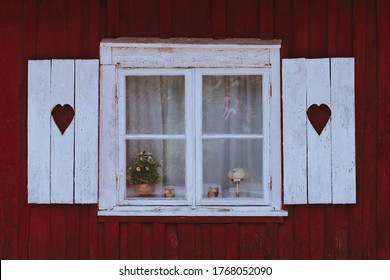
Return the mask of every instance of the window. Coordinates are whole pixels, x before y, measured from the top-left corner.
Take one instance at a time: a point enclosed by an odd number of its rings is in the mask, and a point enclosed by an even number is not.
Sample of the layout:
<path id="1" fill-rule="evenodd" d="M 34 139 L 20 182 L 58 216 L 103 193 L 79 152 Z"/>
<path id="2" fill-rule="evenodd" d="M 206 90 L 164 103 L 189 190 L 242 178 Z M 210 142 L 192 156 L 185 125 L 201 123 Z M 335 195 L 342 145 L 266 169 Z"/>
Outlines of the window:
<path id="1" fill-rule="evenodd" d="M 147 38 L 129 41 L 104 41 L 101 45 L 100 158 L 99 170 L 100 178 L 99 215 L 169 215 L 192 216 L 196 215 L 251 216 L 279 216 L 287 214 L 281 210 L 280 111 L 279 75 L 279 42 L 265 42 L 257 40 L 230 40 L 203 42 L 170 40 L 149 42 Z M 145 163 L 153 158 L 158 162 L 158 181 L 146 177 L 153 167 Z M 147 186 L 140 184 L 148 180 L 154 181 Z M 135 162 L 135 158 L 141 155 L 143 161 Z"/>

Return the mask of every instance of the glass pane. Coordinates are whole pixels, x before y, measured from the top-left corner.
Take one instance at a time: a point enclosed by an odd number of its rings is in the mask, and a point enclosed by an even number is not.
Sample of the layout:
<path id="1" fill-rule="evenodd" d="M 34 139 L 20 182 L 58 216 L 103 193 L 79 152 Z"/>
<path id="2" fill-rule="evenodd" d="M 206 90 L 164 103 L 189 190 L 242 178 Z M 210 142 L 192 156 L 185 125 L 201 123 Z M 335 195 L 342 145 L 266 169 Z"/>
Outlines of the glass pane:
<path id="1" fill-rule="evenodd" d="M 258 75 L 238 75 L 236 76 L 203 76 L 202 88 L 203 96 L 203 134 L 262 134 L 262 111 L 262 76 Z"/>
<path id="2" fill-rule="evenodd" d="M 263 144 L 261 139 L 213 139 L 211 140 L 203 140 L 203 198 L 213 197 L 212 190 L 217 188 L 219 192 L 217 198 L 263 198 L 263 179 L 262 170 L 263 155 L 262 148 Z M 237 188 L 239 192 L 237 196 Z"/>
<path id="3" fill-rule="evenodd" d="M 184 134 L 185 128 L 185 115 L 184 111 L 185 105 L 185 81 L 184 76 L 126 76 L 126 134 Z"/>
<path id="4" fill-rule="evenodd" d="M 185 187 L 185 174 L 186 170 L 185 149 L 185 139 L 181 140 L 130 140 L 126 141 L 126 169 L 127 197 L 164 198 L 185 198 L 186 194 Z M 148 182 L 148 186 L 139 186 Z M 165 192 L 171 195 L 165 196 Z M 173 191 L 176 195 L 172 196 Z M 152 171 L 157 170 L 157 173 Z"/>

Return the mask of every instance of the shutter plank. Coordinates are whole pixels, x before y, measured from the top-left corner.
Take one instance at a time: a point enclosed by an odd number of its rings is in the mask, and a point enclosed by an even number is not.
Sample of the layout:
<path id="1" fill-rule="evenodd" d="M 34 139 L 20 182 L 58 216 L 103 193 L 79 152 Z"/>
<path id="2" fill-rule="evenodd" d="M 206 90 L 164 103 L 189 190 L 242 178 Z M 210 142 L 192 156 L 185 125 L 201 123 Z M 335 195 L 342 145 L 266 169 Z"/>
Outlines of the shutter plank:
<path id="1" fill-rule="evenodd" d="M 331 176 L 331 121 L 330 119 L 320 135 L 314 129 L 309 120 L 307 120 L 307 136 L 308 178 L 308 203 L 331 203 L 332 199 Z M 330 76 L 329 59 L 307 59 L 307 109 L 313 104 L 327 104 L 330 108 Z"/>
<path id="2" fill-rule="evenodd" d="M 98 60 L 76 60 L 75 65 L 75 155 L 75 203 L 97 203 L 98 176 L 98 75 Z"/>
<path id="3" fill-rule="evenodd" d="M 116 97 L 115 87 L 116 89 L 115 69 L 115 65 L 101 65 L 100 70 L 101 75 L 100 90 L 100 140 L 99 144 L 100 148 L 99 167 L 99 209 L 101 210 L 114 208 L 116 201 L 116 172 L 117 168 L 116 164 L 116 151 L 112 152 L 113 147 L 118 147 L 116 132 L 116 118 L 117 114 Z"/>
<path id="4" fill-rule="evenodd" d="M 354 58 L 331 58 L 332 86 L 332 173 L 333 203 L 356 203 L 356 173 L 355 150 L 355 137 L 354 84 Z"/>
<path id="5" fill-rule="evenodd" d="M 51 119 L 51 199 L 51 203 L 73 203 L 74 171 L 74 119 L 62 135 L 52 117 Z M 55 107 L 58 104 L 68 104 L 74 107 L 74 60 L 52 60 L 52 67 L 51 101 L 51 109 Z"/>
<path id="6" fill-rule="evenodd" d="M 283 140 L 284 162 L 284 200 L 285 204 L 307 204 L 307 198 L 306 141 L 306 59 L 283 59 L 283 69 L 282 75 L 283 85 Z"/>
<path id="7" fill-rule="evenodd" d="M 28 203 L 50 203 L 50 94 L 51 72 L 51 60 L 28 61 Z"/>

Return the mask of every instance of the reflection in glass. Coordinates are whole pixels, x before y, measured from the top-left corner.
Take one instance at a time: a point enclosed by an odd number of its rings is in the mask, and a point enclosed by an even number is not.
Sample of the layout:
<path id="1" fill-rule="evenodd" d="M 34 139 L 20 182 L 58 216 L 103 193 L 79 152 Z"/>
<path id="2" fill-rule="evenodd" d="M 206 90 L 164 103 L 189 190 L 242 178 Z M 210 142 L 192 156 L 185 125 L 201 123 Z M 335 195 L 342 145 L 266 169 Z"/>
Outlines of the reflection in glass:
<path id="1" fill-rule="evenodd" d="M 238 75 L 236 76 L 203 76 L 202 90 L 203 94 L 202 112 L 203 120 L 203 134 L 262 134 L 262 126 L 262 76 L 258 75 Z"/>

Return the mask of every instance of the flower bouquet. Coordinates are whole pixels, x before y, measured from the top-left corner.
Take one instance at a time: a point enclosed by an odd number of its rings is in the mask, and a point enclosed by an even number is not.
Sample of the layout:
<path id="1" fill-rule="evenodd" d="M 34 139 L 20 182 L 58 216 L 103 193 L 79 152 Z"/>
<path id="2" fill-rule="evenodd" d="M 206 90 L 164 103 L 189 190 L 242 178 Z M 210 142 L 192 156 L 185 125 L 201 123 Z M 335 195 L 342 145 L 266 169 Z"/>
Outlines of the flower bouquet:
<path id="1" fill-rule="evenodd" d="M 138 195 L 143 196 L 149 196 L 154 194 L 156 188 L 155 184 L 159 178 L 159 174 L 158 169 L 161 165 L 160 162 L 155 160 L 153 156 L 150 152 L 143 151 L 138 153 L 133 162 L 127 169 L 126 174 L 126 180 L 129 184 L 133 186 L 134 190 Z"/>

